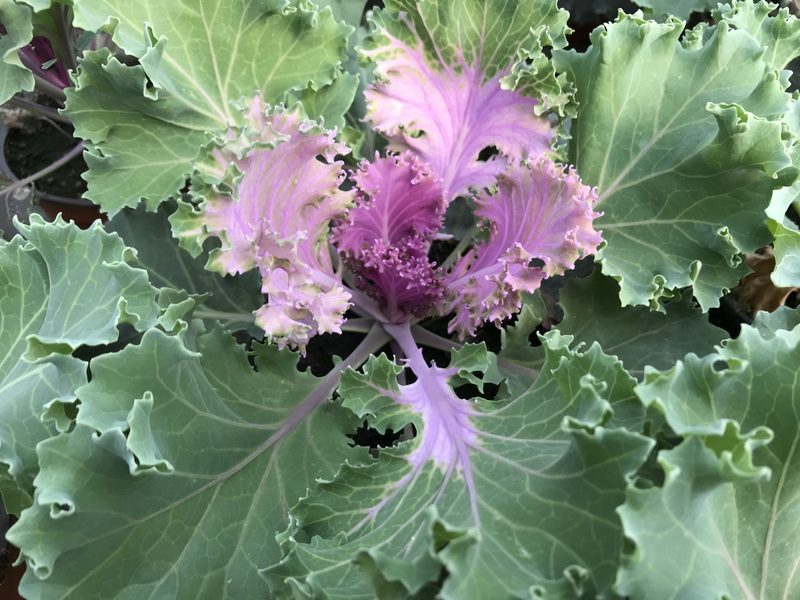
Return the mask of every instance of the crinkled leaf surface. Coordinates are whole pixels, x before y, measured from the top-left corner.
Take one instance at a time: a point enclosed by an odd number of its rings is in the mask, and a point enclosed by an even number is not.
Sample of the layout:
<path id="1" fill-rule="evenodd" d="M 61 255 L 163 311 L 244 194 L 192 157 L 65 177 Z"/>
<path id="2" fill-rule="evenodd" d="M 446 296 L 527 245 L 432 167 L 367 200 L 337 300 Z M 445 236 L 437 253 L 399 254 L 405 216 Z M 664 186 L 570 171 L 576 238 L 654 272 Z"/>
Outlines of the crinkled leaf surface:
<path id="1" fill-rule="evenodd" d="M 663 488 L 632 490 L 621 512 L 627 535 L 636 543 L 636 552 L 626 560 L 619 577 L 619 592 L 641 599 L 672 598 L 790 599 L 800 596 L 800 387 L 797 376 L 800 359 L 800 329 L 770 331 L 768 319 L 760 330 L 744 326 L 741 335 L 702 360 L 691 354 L 671 370 L 663 373 L 650 371 L 637 391 L 645 403 L 660 406 L 673 430 L 689 438 L 676 449 L 659 456 L 667 477 Z"/>
<path id="2" fill-rule="evenodd" d="M 641 377 L 646 366 L 663 369 L 671 367 L 677 359 L 691 351 L 700 353 L 711 350 L 713 346 L 727 336 L 726 332 L 710 323 L 707 316 L 695 307 L 689 294 L 669 302 L 664 313 L 653 312 L 641 307 L 620 307 L 619 286 L 611 279 L 596 272 L 586 279 L 572 279 L 561 289 L 559 303 L 564 312 L 564 317 L 557 327 L 559 331 L 587 344 L 597 342 L 607 354 L 617 356 L 632 375 Z"/>
<path id="3" fill-rule="evenodd" d="M 558 8 L 555 0 L 540 0 L 522 3 L 505 0 L 498 2 L 483 0 L 467 0 L 459 4 L 438 0 L 431 1 L 411 0 L 389 0 L 385 3 L 387 12 L 397 15 L 403 13 L 413 24 L 412 30 L 402 19 L 392 20 L 383 17 L 378 20 L 379 24 L 393 34 L 408 41 L 413 41 L 413 30 L 423 37 L 426 50 L 455 66 L 462 57 L 468 65 L 479 60 L 486 78 L 509 66 L 509 48 L 519 48 L 526 41 L 530 42 L 538 29 L 556 47 L 566 46 L 566 22 L 569 14 Z"/>
<path id="4" fill-rule="evenodd" d="M 118 339 L 117 324 L 129 323 L 140 329 L 152 326 L 157 318 L 156 291 L 148 282 L 146 273 L 129 265 L 134 256 L 118 236 L 104 232 L 98 223 L 85 232 L 58 219 L 54 224 L 45 224 L 38 215 L 32 215 L 30 225 L 18 225 L 22 235 L 0 245 L 0 462 L 7 466 L 19 490 L 1 486 L 0 491 L 7 500 L 9 494 L 30 493 L 37 469 L 36 444 L 56 433 L 57 426 L 65 426 L 63 411 L 57 405 L 75 401 L 75 389 L 86 381 L 86 364 L 70 354 L 79 346 L 111 343 Z M 10 507 L 13 513 L 22 508 L 17 500 Z"/>
<path id="5" fill-rule="evenodd" d="M 329 7 L 337 19 L 344 22 L 356 29 L 360 24 L 366 3 L 366 0 L 314 0 L 315 4 L 321 8 Z"/>
<path id="6" fill-rule="evenodd" d="M 764 58 L 772 68 L 783 69 L 800 54 L 800 20 L 791 15 L 786 8 L 776 11 L 777 4 L 750 0 L 741 0 L 731 5 L 720 5 L 714 12 L 717 19 L 724 19 L 733 27 L 750 33 L 765 50 Z M 787 208 L 800 196 L 800 184 L 796 180 L 794 185 L 777 190 L 767 211 L 769 229 L 773 236 L 776 265 L 771 277 L 777 287 L 794 287 L 800 285 L 800 232 L 796 224 L 786 217 Z M 784 118 L 793 137 L 793 142 L 789 150 L 794 166 L 800 168 L 800 105 L 794 100 Z"/>
<path id="7" fill-rule="evenodd" d="M 646 366 L 663 369 L 670 367 L 687 353 L 709 351 L 727 336 L 726 332 L 710 323 L 707 316 L 694 306 L 689 294 L 666 303 L 664 314 L 641 307 L 620 307 L 619 288 L 615 281 L 596 272 L 588 277 L 580 279 L 569 279 L 559 293 L 559 303 L 565 315 L 556 327 L 562 334 L 573 336 L 575 340 L 589 344 L 597 342 L 605 353 L 618 357 L 633 376 L 641 378 Z M 545 315 L 537 297 L 527 297 L 517 324 L 504 329 L 504 348 L 500 355 L 511 363 L 539 369 L 544 359 L 544 350 L 531 346 L 529 339 Z M 500 362 L 501 370 L 508 363 Z"/>
<path id="8" fill-rule="evenodd" d="M 143 93 L 147 84 L 147 76 L 141 65 L 126 66 L 110 55 L 107 49 L 85 53 L 73 88 L 66 89 L 67 113 L 75 126 L 75 135 L 83 138 L 88 147 L 83 154 L 89 169 L 82 175 L 88 184 L 87 196 L 112 215 L 125 207 L 135 207 L 143 197 L 151 208 L 182 188 L 191 170 L 191 162 L 206 142 L 206 130 L 216 125 L 175 98 L 163 94 Z"/>
<path id="9" fill-rule="evenodd" d="M 777 73 L 765 63 L 761 44 L 744 30 L 734 30 L 723 20 L 707 36 L 697 35 L 681 45 L 682 23 L 673 19 L 662 25 L 633 16 L 621 16 L 615 23 L 592 33 L 592 46 L 585 54 L 559 53 L 556 62 L 570 73 L 577 87 L 581 110 L 572 131 L 571 156 L 585 182 L 599 186 L 600 198 L 597 207 L 605 213 L 597 224 L 608 244 L 598 254 L 604 273 L 620 281 L 622 305 L 648 304 L 654 308 L 676 288 L 692 285 L 694 295 L 705 310 L 716 305 L 724 290 L 731 288 L 746 271 L 739 252 L 753 251 L 770 240 L 764 217 L 773 190 L 791 181 L 795 174 L 784 146 L 779 118 L 787 109 L 789 98 Z"/>
<path id="10" fill-rule="evenodd" d="M 419 433 L 415 440 L 381 451 L 377 461 L 348 465 L 292 510 L 299 528 L 287 533 L 288 558 L 267 573 L 277 598 L 292 589 L 296 597 L 337 598 L 409 597 L 437 579 L 443 565 L 449 573 L 440 596 L 447 599 L 496 598 L 528 598 L 531 592 L 567 599 L 608 590 L 615 571 L 622 534 L 613 510 L 621 501 L 627 477 L 643 462 L 651 441 L 627 430 L 614 428 L 611 409 L 629 415 L 633 381 L 615 360 L 605 356 L 595 346 L 585 354 L 567 349 L 568 340 L 553 334 L 545 339 L 549 354 L 540 378 L 523 393 L 491 402 L 459 400 L 447 386 L 446 372 L 452 376 L 489 369 L 489 355 L 471 346 L 455 356 L 450 369 L 432 369 L 440 395 L 424 396 L 417 384 L 399 387 L 396 378 L 401 369 L 384 357 L 372 358 L 363 374 L 345 373 L 340 391 L 344 404 L 382 430 L 414 422 Z M 428 401 L 439 404 L 437 409 L 424 408 Z"/>
<path id="11" fill-rule="evenodd" d="M 330 84 L 325 86 L 318 90 L 308 88 L 299 94 L 293 94 L 289 97 L 297 100 L 302 104 L 306 114 L 311 115 L 316 119 L 320 120 L 325 127 L 341 130 L 345 125 L 345 116 L 353 103 L 360 84 L 360 79 L 358 75 L 348 72 L 343 72 Z"/>
<path id="12" fill-rule="evenodd" d="M 764 59 L 772 68 L 783 69 L 800 54 L 800 20 L 791 15 L 787 7 L 777 11 L 778 3 L 757 0 L 735 0 L 726 4 L 721 3 L 715 7 L 714 16 L 716 20 L 725 20 L 732 28 L 749 32 L 765 50 Z"/>
<path id="13" fill-rule="evenodd" d="M 780 330 L 795 330 L 800 323 L 800 310 L 790 308 L 783 306 L 772 312 L 760 312 L 756 314 L 753 325 L 757 329 L 762 332 L 763 335 L 768 336 L 774 332 Z"/>
<path id="14" fill-rule="evenodd" d="M 234 103 L 258 93 L 269 103 L 282 102 L 289 91 L 331 84 L 345 51 L 348 28 L 334 19 L 329 9 L 318 13 L 304 4 L 286 3 L 275 0 L 245 1 L 178 0 L 166 4 L 158 0 L 131 3 L 124 0 L 75 0 L 75 25 L 90 30 L 113 28 L 113 40 L 128 53 L 139 58 L 139 66 L 125 68 L 104 53 L 92 56 L 79 71 L 77 89 L 68 96 L 67 113 L 76 125 L 76 134 L 91 142 L 87 153 L 89 190 L 86 195 L 112 214 L 124 207 L 134 207 L 143 196 L 154 205 L 178 191 L 191 168 L 191 162 L 205 142 L 207 133 L 218 134 L 241 120 Z"/>
<path id="15" fill-rule="evenodd" d="M 349 449 L 347 434 L 354 428 L 352 415 L 325 401 L 338 380 L 338 371 L 322 380 L 296 369 L 297 354 L 258 344 L 254 349 L 256 371 L 248 364 L 246 352 L 219 328 L 200 334 L 190 329 L 182 340 L 152 328 L 139 344 L 91 361 L 91 382 L 77 390 L 81 403 L 76 430 L 39 445 L 40 471 L 33 506 L 25 512 L 8 536 L 21 549 L 29 567 L 21 588 L 27 598 L 265 598 L 265 584 L 256 571 L 280 558 L 274 535 L 287 526 L 286 511 L 318 477 L 330 477 Z M 325 405 L 306 420 L 307 413 L 320 404 Z"/>
<path id="16" fill-rule="evenodd" d="M 4 103 L 17 92 L 34 90 L 34 78 L 30 70 L 23 66 L 18 54 L 18 50 L 28 44 L 33 36 L 32 11 L 29 7 L 19 4 L 13 0 L 0 0 L 0 22 L 6 31 L 0 36 L 0 104 Z"/>
<path id="17" fill-rule="evenodd" d="M 792 186 L 782 188 L 774 192 L 767 214 L 769 218 L 768 226 L 774 237 L 774 245 L 775 267 L 771 275 L 772 282 L 779 287 L 800 287 L 800 229 L 787 214 L 787 210 L 800 199 L 800 181 L 795 181 Z M 800 102 L 793 101 L 790 112 L 786 115 L 785 120 L 794 139 L 789 151 L 794 165 L 800 169 Z"/>
<path id="18" fill-rule="evenodd" d="M 207 253 L 194 258 L 178 246 L 178 242 L 172 236 L 166 212 L 166 205 L 162 205 L 156 213 L 147 212 L 141 207 L 134 211 L 125 211 L 116 215 L 106 228 L 118 233 L 126 243 L 137 249 L 139 263 L 146 268 L 154 285 L 183 291 L 198 296 L 193 313 L 195 317 L 222 321 L 231 330 L 245 329 L 258 338 L 262 333 L 253 323 L 253 312 L 263 304 L 263 296 L 260 291 L 260 280 L 256 272 L 252 271 L 239 276 L 222 276 L 204 269 L 208 257 Z"/>

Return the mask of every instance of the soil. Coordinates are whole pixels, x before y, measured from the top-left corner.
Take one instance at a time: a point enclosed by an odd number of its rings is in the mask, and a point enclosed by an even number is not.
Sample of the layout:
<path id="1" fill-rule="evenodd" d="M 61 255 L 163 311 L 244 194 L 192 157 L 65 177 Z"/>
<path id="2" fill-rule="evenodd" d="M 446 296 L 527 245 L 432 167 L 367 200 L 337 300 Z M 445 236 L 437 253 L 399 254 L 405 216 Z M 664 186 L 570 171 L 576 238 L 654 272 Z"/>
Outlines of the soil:
<path id="1" fill-rule="evenodd" d="M 72 135 L 72 126 L 60 123 L 56 124 L 39 119 L 25 121 L 24 127 L 15 127 L 10 130 L 6 141 L 5 152 L 6 161 L 14 174 L 19 178 L 23 178 L 34 173 L 59 159 L 76 145 L 77 141 Z M 80 176 L 87 168 L 82 156 L 77 157 L 57 170 L 35 181 L 37 190 L 64 197 L 78 199 L 86 190 L 86 184 Z"/>
<path id="2" fill-rule="evenodd" d="M 16 567 L 10 567 L 17 558 L 18 552 L 15 547 L 8 545 L 0 544 L 0 600 L 20 600 L 21 598 L 17 592 L 18 587 L 25 570 L 23 565 Z M 7 517 L 0 504 L 0 531 L 4 532 L 12 521 Z"/>
<path id="3" fill-rule="evenodd" d="M 13 173 L 20 179 L 33 174 L 57 160 L 74 147 L 77 141 L 72 135 L 72 127 L 67 124 L 51 122 L 41 119 L 23 119 L 9 130 L 4 149 L 6 162 Z M 82 227 L 86 227 L 101 216 L 99 209 L 81 197 L 86 190 L 86 183 L 80 176 L 87 169 L 83 157 L 79 155 L 55 171 L 37 180 L 34 185 L 37 192 L 37 204 L 52 218 L 61 213 L 66 220 L 72 220 Z M 58 199 L 65 198 L 65 202 Z"/>

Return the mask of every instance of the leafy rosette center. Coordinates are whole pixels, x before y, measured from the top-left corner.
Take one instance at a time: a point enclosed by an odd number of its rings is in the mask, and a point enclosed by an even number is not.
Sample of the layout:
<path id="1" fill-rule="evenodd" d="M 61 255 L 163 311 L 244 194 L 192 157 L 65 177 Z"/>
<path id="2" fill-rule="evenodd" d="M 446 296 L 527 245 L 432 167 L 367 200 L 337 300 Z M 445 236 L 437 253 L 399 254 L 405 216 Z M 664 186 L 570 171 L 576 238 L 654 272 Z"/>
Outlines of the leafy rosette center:
<path id="1" fill-rule="evenodd" d="M 399 322 L 408 318 L 428 314 L 444 295 L 439 269 L 428 257 L 432 239 L 442 225 L 442 217 L 445 205 L 439 180 L 431 173 L 430 168 L 409 152 L 396 156 L 378 157 L 371 163 L 363 162 L 355 178 L 357 189 L 357 206 L 350 211 L 347 221 L 340 224 L 334 232 L 334 239 L 339 251 L 356 276 L 356 284 L 379 302 L 387 320 L 391 322 Z"/>
<path id="2" fill-rule="evenodd" d="M 491 194 L 484 192 L 476 198 L 476 216 L 480 217 L 488 230 L 488 239 L 462 256 L 447 277 L 447 297 L 444 307 L 446 312 L 457 313 L 448 328 L 464 336 L 471 335 L 484 321 L 498 324 L 521 308 L 523 292 L 531 293 L 538 288 L 544 278 L 561 274 L 572 268 L 578 258 L 595 252 L 602 239 L 600 233 L 593 229 L 593 221 L 600 215 L 591 209 L 597 198 L 595 190 L 582 184 L 576 173 L 558 166 L 548 159 L 539 157 L 528 164 L 515 164 L 499 176 L 497 193 Z"/>

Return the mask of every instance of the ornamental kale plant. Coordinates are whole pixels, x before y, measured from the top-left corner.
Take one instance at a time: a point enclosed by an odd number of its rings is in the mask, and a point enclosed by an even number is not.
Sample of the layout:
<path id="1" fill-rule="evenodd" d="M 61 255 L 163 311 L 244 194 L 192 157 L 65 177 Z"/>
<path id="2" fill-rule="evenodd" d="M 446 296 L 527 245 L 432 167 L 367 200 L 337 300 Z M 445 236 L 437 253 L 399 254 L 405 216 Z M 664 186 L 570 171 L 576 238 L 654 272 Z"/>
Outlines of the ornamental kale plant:
<path id="1" fill-rule="evenodd" d="M 84 150 L 86 195 L 105 215 L 87 227 L 24 209 L 0 247 L 0 494 L 13 523 L 4 535 L 24 572 L 18 593 L 27 599 L 292 598 L 792 599 L 800 597 L 800 315 L 793 306 L 800 283 L 800 233 L 795 203 L 800 195 L 800 116 L 791 63 L 800 56 L 800 21 L 786 8 L 762 1 L 703 2 L 606 2 L 571 14 L 553 0 L 388 0 L 384 2 L 279 0 L 71 0 L 0 0 L 2 93 L 15 118 L 57 119 L 80 140 L 57 164 L 11 179 L 0 199 L 26 188 L 37 199 L 37 181 Z M 624 9 L 582 41 L 571 32 L 617 6 Z"/>

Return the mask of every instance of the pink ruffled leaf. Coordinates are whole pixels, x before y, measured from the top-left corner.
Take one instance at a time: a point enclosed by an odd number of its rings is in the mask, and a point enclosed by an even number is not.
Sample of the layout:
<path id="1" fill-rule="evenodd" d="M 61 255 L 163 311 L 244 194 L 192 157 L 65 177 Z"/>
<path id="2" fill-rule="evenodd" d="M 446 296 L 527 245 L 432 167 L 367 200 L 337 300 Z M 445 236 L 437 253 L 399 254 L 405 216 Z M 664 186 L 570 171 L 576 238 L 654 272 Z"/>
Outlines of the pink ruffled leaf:
<path id="1" fill-rule="evenodd" d="M 361 418 L 369 418 L 370 425 L 380 431 L 392 430 L 398 431 L 409 423 L 414 423 L 418 432 L 413 450 L 405 456 L 411 468 L 392 487 L 392 491 L 368 511 L 364 521 L 372 520 L 386 504 L 396 500 L 396 495 L 406 491 L 424 471 L 433 465 L 444 474 L 444 486 L 452 479 L 461 478 L 469 495 L 469 502 L 475 521 L 479 521 L 473 470 L 473 453 L 480 441 L 475 419 L 478 415 L 473 402 L 458 397 L 452 387 L 462 381 L 462 377 L 473 370 L 484 369 L 491 364 L 487 354 L 477 346 L 467 348 L 466 352 L 456 352 L 449 367 L 443 368 L 428 363 L 413 338 L 408 323 L 384 326 L 406 357 L 399 362 L 413 373 L 416 379 L 413 383 L 401 385 L 396 378 L 404 369 L 382 356 L 372 359 L 362 376 L 351 372 L 344 377 L 340 392 L 344 400 L 343 405 L 352 410 Z M 400 410 L 396 405 L 404 406 L 408 411 Z"/>
<path id="2" fill-rule="evenodd" d="M 267 296 L 267 302 L 256 314 L 256 323 L 282 346 L 288 344 L 302 349 L 315 333 L 339 332 L 350 297 L 334 268 L 328 241 L 331 222 L 343 217 L 351 201 L 351 194 L 338 190 L 343 178 L 342 163 L 334 160 L 335 155 L 349 152 L 346 147 L 334 142 L 335 133 L 321 129 L 305 119 L 299 110 L 269 112 L 257 97 L 246 112 L 247 127 L 230 133 L 227 142 L 213 153 L 214 162 L 204 167 L 204 178 L 214 181 L 201 217 L 206 232 L 221 239 L 221 247 L 211 254 L 208 267 L 223 273 L 240 273 L 257 267 L 262 275 L 262 290 Z"/>
<path id="3" fill-rule="evenodd" d="M 447 59 L 441 54 L 428 52 L 415 23 L 402 19 L 411 34 L 399 38 L 378 23 L 378 34 L 385 43 L 361 52 L 375 64 L 376 82 L 365 91 L 368 109 L 366 120 L 388 139 L 392 150 L 411 150 L 429 164 L 435 174 L 441 178 L 444 192 L 447 199 L 493 184 L 495 177 L 505 169 L 509 159 L 518 160 L 547 151 L 553 134 L 549 123 L 535 114 L 537 99 L 512 90 L 502 89 L 500 81 L 509 76 L 517 62 L 516 48 L 508 48 L 508 63 L 502 68 L 492 67 L 488 76 L 479 51 L 467 60 L 460 52 L 450 52 Z M 486 160 L 478 160 L 482 151 L 490 148 L 499 150 L 499 154 Z"/>
<path id="4" fill-rule="evenodd" d="M 583 185 L 575 172 L 558 166 L 548 159 L 538 159 L 529 164 L 516 164 L 498 178 L 498 193 L 480 195 L 476 201 L 476 214 L 488 227 L 488 240 L 469 251 L 459 259 L 448 276 L 446 284 L 448 291 L 443 311 L 456 313 L 448 328 L 463 337 L 470 335 L 485 321 L 497 324 L 520 309 L 523 293 L 536 291 L 544 278 L 561 274 L 572 268 L 578 258 L 595 252 L 602 239 L 600 233 L 593 229 L 593 220 L 601 216 L 591 209 L 597 198 L 595 190 Z"/>
<path id="5" fill-rule="evenodd" d="M 355 178 L 357 189 L 357 206 L 349 212 L 348 219 L 337 226 L 333 238 L 338 250 L 356 275 L 358 286 L 378 300 L 387 318 L 394 321 L 427 312 L 443 298 L 439 269 L 428 258 L 432 237 L 441 228 L 444 202 L 438 179 L 432 175 L 429 168 L 408 152 L 398 156 L 378 157 L 371 163 L 363 162 Z"/>

